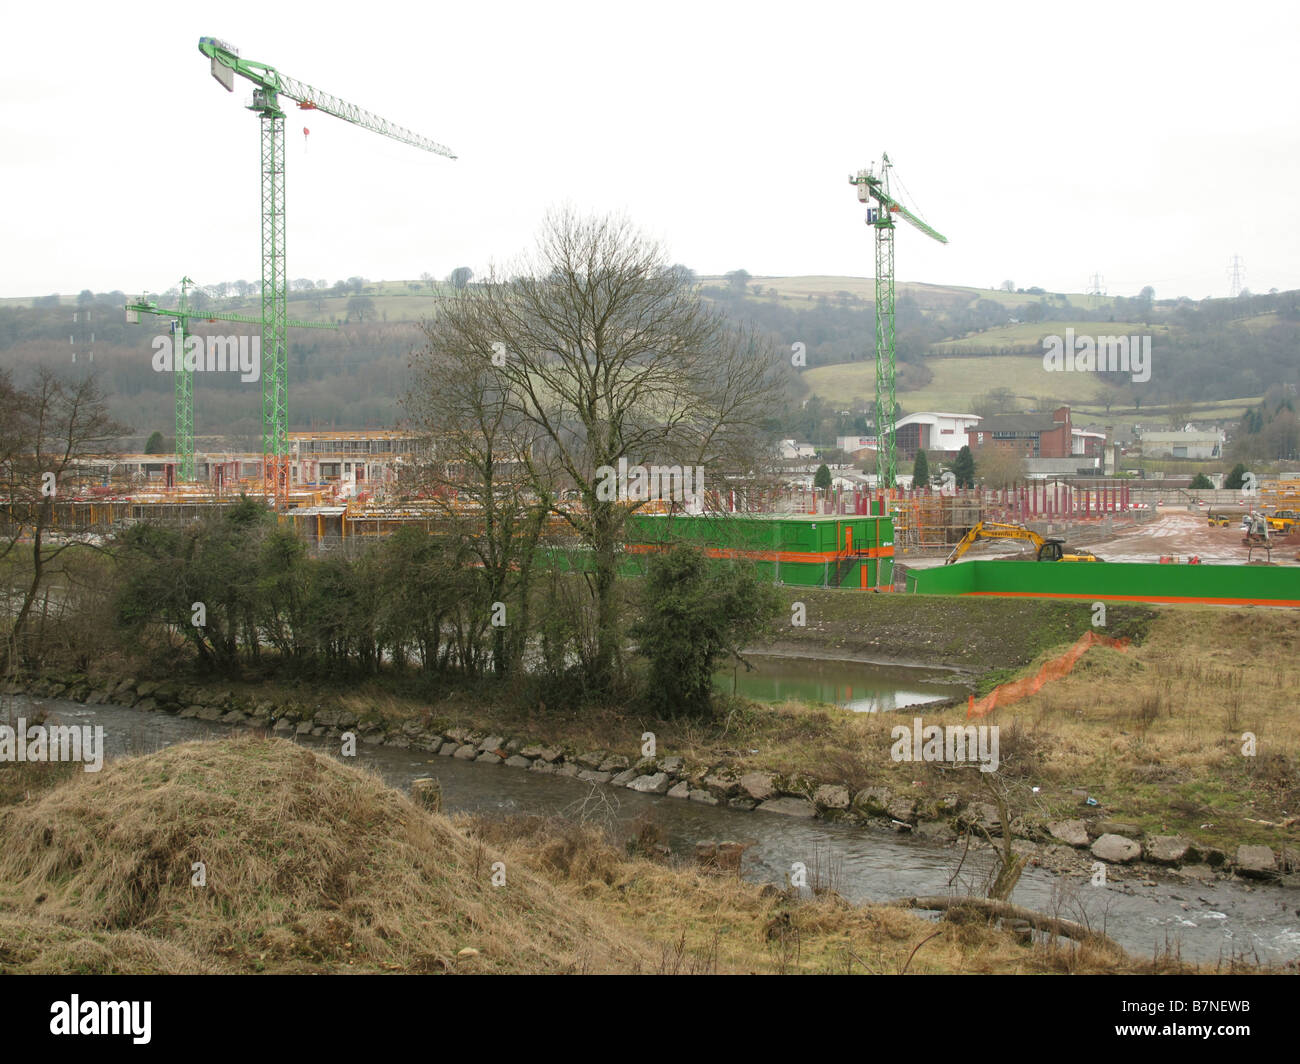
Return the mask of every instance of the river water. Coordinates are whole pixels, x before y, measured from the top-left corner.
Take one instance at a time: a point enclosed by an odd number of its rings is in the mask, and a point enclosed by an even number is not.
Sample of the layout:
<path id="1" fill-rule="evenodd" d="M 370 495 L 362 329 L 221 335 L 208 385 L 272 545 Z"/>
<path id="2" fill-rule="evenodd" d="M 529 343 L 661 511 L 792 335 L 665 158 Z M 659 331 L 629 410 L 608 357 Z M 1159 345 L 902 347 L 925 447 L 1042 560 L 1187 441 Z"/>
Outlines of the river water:
<path id="1" fill-rule="evenodd" d="M 714 677 L 717 690 L 738 694 L 759 702 L 778 703 L 786 700 L 833 703 L 858 712 L 891 711 L 952 698 L 964 700 L 970 688 L 955 681 L 951 670 L 880 664 L 841 659 L 747 653 L 745 657 L 752 667 L 748 670 L 739 665 L 721 671 Z"/>
<path id="2" fill-rule="evenodd" d="M 969 891 L 971 868 L 983 868 L 988 856 L 968 856 L 960 879 L 948 886 L 961 858 L 961 847 L 889 831 L 715 807 L 515 769 L 437 757 L 425 752 L 359 744 L 355 761 L 375 771 L 391 785 L 404 791 L 415 777 L 434 774 L 441 781 L 445 810 L 490 814 L 573 814 L 596 788 L 613 807 L 602 814 L 613 824 L 626 825 L 647 815 L 660 827 L 675 852 L 691 855 L 695 841 L 708 839 L 753 842 L 744 857 L 744 878 L 783 886 L 794 862 L 804 863 L 811 883 L 815 871 L 852 902 L 883 901 L 895 897 Z M 1175 948 L 1186 961 L 1211 962 L 1236 955 L 1274 964 L 1300 957 L 1300 890 L 1235 882 L 1197 882 L 1161 875 L 1154 886 L 1141 886 L 1143 878 L 1129 870 L 1124 881 L 1093 888 L 1086 878 L 1065 878 L 1027 867 L 1011 899 L 1020 905 L 1089 923 L 1140 956 Z M 108 757 L 147 753 L 175 743 L 230 734 L 230 727 L 114 706 L 87 706 L 67 701 L 18 698 L 7 709 L 17 716 L 41 705 L 62 724 L 102 724 Z M 338 754 L 338 740 L 299 740 L 325 752 Z"/>

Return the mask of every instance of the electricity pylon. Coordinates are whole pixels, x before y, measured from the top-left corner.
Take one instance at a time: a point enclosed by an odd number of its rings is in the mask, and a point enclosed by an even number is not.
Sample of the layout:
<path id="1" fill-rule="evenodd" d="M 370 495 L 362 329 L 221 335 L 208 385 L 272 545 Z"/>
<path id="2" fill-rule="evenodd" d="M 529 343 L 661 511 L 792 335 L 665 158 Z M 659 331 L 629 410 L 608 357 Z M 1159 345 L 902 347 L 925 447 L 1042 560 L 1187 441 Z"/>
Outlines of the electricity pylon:
<path id="1" fill-rule="evenodd" d="M 297 102 L 301 110 L 318 110 L 416 148 L 454 159 L 454 155 L 448 148 L 345 101 L 285 75 L 267 64 L 244 60 L 233 47 L 213 37 L 201 37 L 198 49 L 211 60 L 211 74 L 222 86 L 233 93 L 236 74 L 253 83 L 253 98 L 248 108 L 259 115 L 261 127 L 262 276 L 262 357 L 264 474 L 278 502 L 284 499 L 288 485 L 286 304 L 285 233 L 285 177 L 284 112 L 279 105 L 281 96 Z"/>
<path id="2" fill-rule="evenodd" d="M 946 238 L 906 209 L 889 194 L 890 161 L 887 154 L 882 154 L 880 175 L 876 176 L 874 166 L 849 177 L 849 182 L 857 187 L 858 199 L 864 203 L 877 202 L 875 207 L 868 206 L 866 222 L 876 229 L 875 315 L 876 327 L 876 388 L 875 393 L 877 433 L 877 488 L 893 488 L 896 477 L 896 451 L 893 425 L 896 405 L 894 215 L 898 215 L 931 238 L 946 244 Z"/>

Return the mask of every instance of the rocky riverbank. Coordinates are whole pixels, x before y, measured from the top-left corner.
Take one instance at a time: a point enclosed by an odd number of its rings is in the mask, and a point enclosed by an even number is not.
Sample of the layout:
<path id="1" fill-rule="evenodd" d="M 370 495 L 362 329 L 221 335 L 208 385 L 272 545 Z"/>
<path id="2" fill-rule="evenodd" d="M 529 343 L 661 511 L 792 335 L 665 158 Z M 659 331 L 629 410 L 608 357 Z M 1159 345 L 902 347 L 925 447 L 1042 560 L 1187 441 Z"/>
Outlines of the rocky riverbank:
<path id="1" fill-rule="evenodd" d="M 857 787 L 807 774 L 739 769 L 728 762 L 694 763 L 679 755 L 642 756 L 640 749 L 629 752 L 542 742 L 529 735 L 495 734 L 486 727 L 441 721 L 429 715 L 399 722 L 337 706 L 255 698 L 226 689 L 130 678 L 106 681 L 75 674 L 41 677 L 7 686 L 6 693 L 42 698 L 64 698 L 90 705 L 109 703 L 268 732 L 273 735 L 322 737 L 422 751 L 438 756 L 578 779 L 672 799 L 794 817 L 845 821 L 950 842 L 967 833 L 997 838 L 1010 831 L 1017 851 L 1027 853 L 1034 865 L 1079 876 L 1101 864 L 1141 875 L 1165 869 L 1190 878 L 1231 876 L 1300 888 L 1300 849 L 1243 844 L 1232 850 L 1203 843 L 1184 835 L 1144 833 L 1138 825 L 1102 816 L 1050 819 L 1012 813 L 1004 825 L 997 805 L 953 790 L 918 799 L 884 784 Z"/>

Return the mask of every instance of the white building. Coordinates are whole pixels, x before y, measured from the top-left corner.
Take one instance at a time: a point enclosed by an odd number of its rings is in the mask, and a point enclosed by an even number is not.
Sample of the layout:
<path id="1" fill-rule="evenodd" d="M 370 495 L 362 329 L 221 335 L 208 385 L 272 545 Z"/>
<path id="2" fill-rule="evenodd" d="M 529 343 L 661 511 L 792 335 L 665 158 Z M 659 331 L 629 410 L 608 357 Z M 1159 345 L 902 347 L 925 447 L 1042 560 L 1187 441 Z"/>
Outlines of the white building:
<path id="1" fill-rule="evenodd" d="M 1178 432 L 1144 432 L 1140 439 L 1143 457 L 1163 457 L 1201 459 L 1216 459 L 1222 457 L 1222 447 L 1225 437 L 1223 431 L 1182 431 Z"/>
<path id="2" fill-rule="evenodd" d="M 779 446 L 780 457 L 784 460 L 810 459 L 816 456 L 815 447 L 809 443 L 799 443 L 792 439 L 780 441 Z"/>
<path id="3" fill-rule="evenodd" d="M 900 458 L 913 458 L 919 449 L 953 455 L 968 443 L 967 432 L 982 420 L 979 415 L 936 412 L 919 412 L 906 416 L 895 423 L 894 428 L 896 450 Z"/>

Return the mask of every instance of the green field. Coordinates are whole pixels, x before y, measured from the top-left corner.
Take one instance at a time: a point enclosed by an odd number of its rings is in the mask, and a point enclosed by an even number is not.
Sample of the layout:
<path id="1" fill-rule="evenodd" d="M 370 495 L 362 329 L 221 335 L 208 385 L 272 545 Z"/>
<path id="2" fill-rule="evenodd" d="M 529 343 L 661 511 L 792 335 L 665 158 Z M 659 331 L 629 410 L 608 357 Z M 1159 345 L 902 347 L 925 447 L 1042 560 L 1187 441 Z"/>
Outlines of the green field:
<path id="1" fill-rule="evenodd" d="M 1078 336 L 1113 336 L 1149 335 L 1157 337 L 1167 332 L 1166 326 L 1126 322 L 1067 321 L 1049 321 L 1001 326 L 958 339 L 932 344 L 932 350 L 937 353 L 946 351 L 979 350 L 1004 347 L 1041 348 L 1042 338 L 1052 335 L 1064 336 L 1067 329 L 1073 329 Z"/>

